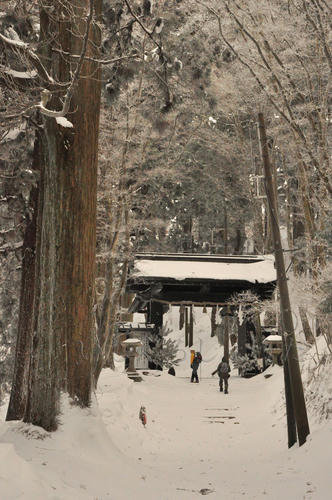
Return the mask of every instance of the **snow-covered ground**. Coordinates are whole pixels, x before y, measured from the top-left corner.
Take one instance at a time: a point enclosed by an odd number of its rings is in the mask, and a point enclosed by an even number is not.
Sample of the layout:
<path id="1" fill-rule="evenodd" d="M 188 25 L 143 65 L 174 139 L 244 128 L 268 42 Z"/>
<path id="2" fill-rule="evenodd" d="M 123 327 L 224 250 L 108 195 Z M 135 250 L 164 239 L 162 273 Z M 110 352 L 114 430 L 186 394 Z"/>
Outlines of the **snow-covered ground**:
<path id="1" fill-rule="evenodd" d="M 128 379 L 119 360 L 116 371 L 104 370 L 101 375 L 98 391 L 92 409 L 80 410 L 63 402 L 62 424 L 56 433 L 50 434 L 35 427 L 13 422 L 0 422 L 0 500 L 18 499 L 45 500 L 85 499 L 96 500 L 185 500 L 207 495 L 212 499 L 307 499 L 328 500 L 332 498 L 331 464 L 332 460 L 332 420 L 319 423 L 310 418 L 311 433 L 306 444 L 300 448 L 296 445 L 288 451 L 283 389 L 283 371 L 277 366 L 269 368 L 265 373 L 250 379 L 240 379 L 234 370 L 230 379 L 230 392 L 227 396 L 218 391 L 218 378 L 210 376 L 223 354 L 216 339 L 210 337 L 209 317 L 201 315 L 195 327 L 195 342 L 203 357 L 200 384 L 190 384 L 189 350 L 182 347 L 181 356 L 183 360 L 176 370 L 176 376 L 150 371 L 141 383 L 135 383 Z M 168 313 L 168 326 L 174 329 L 173 338 L 180 337 L 176 329 L 177 314 Z M 140 405 L 146 406 L 147 424 L 145 428 L 138 417 Z M 331 374 L 321 395 L 325 400 L 331 397 Z M 6 410 L 1 407 L 3 417 Z"/>

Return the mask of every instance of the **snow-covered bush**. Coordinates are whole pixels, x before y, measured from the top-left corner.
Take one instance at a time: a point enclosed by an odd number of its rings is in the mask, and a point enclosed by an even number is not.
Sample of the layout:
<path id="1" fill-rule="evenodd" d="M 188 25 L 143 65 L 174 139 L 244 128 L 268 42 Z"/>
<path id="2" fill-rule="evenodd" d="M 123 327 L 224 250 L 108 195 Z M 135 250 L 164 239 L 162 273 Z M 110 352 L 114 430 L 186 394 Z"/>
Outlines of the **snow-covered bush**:
<path id="1" fill-rule="evenodd" d="M 295 323 L 295 327 L 298 339 L 304 329 L 304 325 L 300 323 L 300 318 L 298 318 L 298 312 L 302 309 L 305 313 L 313 336 L 321 334 L 324 338 L 327 346 L 328 351 L 332 357 L 332 289 L 331 285 L 332 263 L 328 263 L 315 277 L 314 280 L 312 276 L 303 274 L 299 276 L 289 275 L 289 284 L 290 296 Z"/>
<path id="2" fill-rule="evenodd" d="M 156 341 L 156 337 L 149 337 L 150 344 L 147 349 L 146 353 L 148 360 L 158 366 L 168 369 L 172 366 L 177 366 L 181 359 L 177 357 L 179 349 L 177 341 L 170 339 L 164 339 L 172 331 L 166 325 L 161 328 L 161 335 Z"/>
<path id="3" fill-rule="evenodd" d="M 321 421 L 332 418 L 332 357 L 327 345 L 324 337 L 320 336 L 312 347 L 305 354 L 302 366 L 302 373 L 305 396 L 308 409 L 311 414 L 311 418 L 317 421 Z"/>

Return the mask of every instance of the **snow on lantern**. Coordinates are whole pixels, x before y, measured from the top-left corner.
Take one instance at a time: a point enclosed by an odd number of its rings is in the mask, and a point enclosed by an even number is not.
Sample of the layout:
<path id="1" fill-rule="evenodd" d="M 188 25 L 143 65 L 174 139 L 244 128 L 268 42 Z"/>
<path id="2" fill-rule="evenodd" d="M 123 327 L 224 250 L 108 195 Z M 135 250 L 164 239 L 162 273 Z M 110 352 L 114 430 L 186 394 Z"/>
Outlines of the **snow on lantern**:
<path id="1" fill-rule="evenodd" d="M 138 373 L 135 368 L 135 359 L 138 355 L 137 348 L 143 345 L 140 339 L 134 338 L 128 338 L 121 343 L 124 351 L 124 355 L 129 358 L 129 364 L 127 370 L 127 374 L 129 378 L 137 382 L 139 382 L 143 380 L 141 376 Z"/>
<path id="2" fill-rule="evenodd" d="M 274 364 L 282 365 L 281 357 L 282 351 L 282 339 L 281 335 L 274 334 L 276 335 L 270 335 L 266 337 L 263 341 L 263 344 L 267 346 L 267 352 L 271 355 L 272 361 L 273 365 Z"/>

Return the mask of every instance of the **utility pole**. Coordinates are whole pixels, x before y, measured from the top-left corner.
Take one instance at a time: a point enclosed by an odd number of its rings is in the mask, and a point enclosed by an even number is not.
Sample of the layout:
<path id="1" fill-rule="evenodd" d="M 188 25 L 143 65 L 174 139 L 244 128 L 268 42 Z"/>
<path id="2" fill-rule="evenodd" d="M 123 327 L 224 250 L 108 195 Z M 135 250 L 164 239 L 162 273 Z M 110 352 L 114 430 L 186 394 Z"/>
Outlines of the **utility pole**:
<path id="1" fill-rule="evenodd" d="M 294 410 L 293 400 L 291 391 L 291 387 L 289 373 L 289 369 L 287 355 L 285 340 L 284 335 L 282 335 L 283 343 L 282 341 L 283 349 L 283 365 L 284 379 L 285 389 L 286 411 L 287 422 L 288 440 L 288 448 L 292 447 L 297 441 L 296 424 Z"/>
<path id="2" fill-rule="evenodd" d="M 228 253 L 228 219 L 227 206 L 227 202 L 225 199 L 224 217 L 224 254 L 227 255 Z"/>
<path id="3" fill-rule="evenodd" d="M 299 443 L 300 446 L 306 442 L 306 438 L 310 433 L 302 382 L 299 363 L 289 295 L 283 254 L 278 216 L 277 197 L 276 199 L 272 172 L 272 168 L 270 163 L 263 112 L 258 114 L 258 123 L 259 137 L 265 177 L 265 185 L 270 217 L 277 273 L 277 278 L 280 296 L 280 301 L 283 329 L 283 336 L 285 343 L 286 355 L 288 366 L 294 412 Z"/>

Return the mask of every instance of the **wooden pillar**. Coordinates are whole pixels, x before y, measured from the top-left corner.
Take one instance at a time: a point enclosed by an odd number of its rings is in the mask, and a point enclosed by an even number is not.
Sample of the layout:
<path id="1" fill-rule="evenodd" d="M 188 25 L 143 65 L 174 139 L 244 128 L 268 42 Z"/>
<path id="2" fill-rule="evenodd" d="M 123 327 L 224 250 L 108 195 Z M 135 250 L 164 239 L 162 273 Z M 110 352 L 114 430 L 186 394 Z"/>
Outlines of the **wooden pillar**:
<path id="1" fill-rule="evenodd" d="M 188 347 L 189 345 L 189 321 L 188 314 L 188 310 L 185 306 L 184 314 L 185 326 L 185 347 Z"/>
<path id="2" fill-rule="evenodd" d="M 238 355 L 243 357 L 246 353 L 246 346 L 245 348 L 246 340 L 246 333 L 247 329 L 246 325 L 246 321 L 244 321 L 240 324 L 238 319 Z M 241 374 L 241 370 L 239 368 L 238 372 L 240 376 Z"/>
<path id="3" fill-rule="evenodd" d="M 190 308 L 190 314 L 189 331 L 189 346 L 190 348 L 193 344 L 193 320 L 194 322 L 193 313 L 193 305 L 191 305 Z"/>
<path id="4" fill-rule="evenodd" d="M 238 324 L 238 354 L 242 356 L 246 354 L 246 346 L 245 348 L 246 340 L 246 335 L 247 329 L 246 322 L 245 320 L 241 323 L 243 324 Z"/>
<path id="5" fill-rule="evenodd" d="M 158 330 L 160 330 L 163 324 L 163 304 L 162 304 L 158 302 L 151 301 L 148 307 L 148 322 L 154 324 Z"/>
<path id="6" fill-rule="evenodd" d="M 216 320 L 217 306 L 212 306 L 211 317 L 211 337 L 214 337 L 216 334 Z"/>
<path id="7" fill-rule="evenodd" d="M 153 334 L 155 341 L 156 342 L 152 341 L 150 347 L 154 347 L 154 345 L 158 343 L 162 336 L 161 331 L 163 324 L 163 304 L 157 302 L 151 301 L 148 305 L 148 322 L 154 324 L 155 326 Z M 162 370 L 162 366 L 158 366 L 154 363 L 149 361 L 149 369 L 157 369 Z"/>
<path id="8" fill-rule="evenodd" d="M 262 334 L 260 317 L 259 313 L 256 313 L 253 321 L 255 329 L 257 345 L 258 349 L 258 356 L 261 360 L 263 357 L 263 353 Z"/>
<path id="9" fill-rule="evenodd" d="M 230 311 L 230 307 L 231 306 L 227 305 L 227 310 L 226 315 L 224 319 L 224 327 L 225 325 L 224 334 L 224 356 L 227 362 L 229 362 L 229 336 L 230 322 L 229 318 L 231 313 Z"/>
<path id="10" fill-rule="evenodd" d="M 185 319 L 185 306 L 181 305 L 179 309 L 179 330 L 183 330 L 182 329 L 184 325 Z"/>

